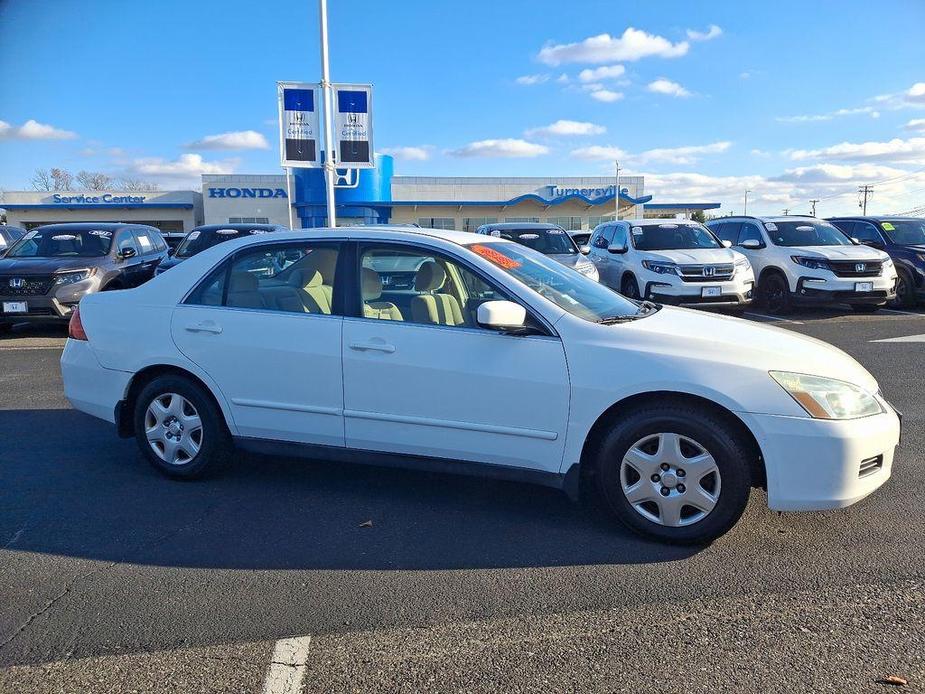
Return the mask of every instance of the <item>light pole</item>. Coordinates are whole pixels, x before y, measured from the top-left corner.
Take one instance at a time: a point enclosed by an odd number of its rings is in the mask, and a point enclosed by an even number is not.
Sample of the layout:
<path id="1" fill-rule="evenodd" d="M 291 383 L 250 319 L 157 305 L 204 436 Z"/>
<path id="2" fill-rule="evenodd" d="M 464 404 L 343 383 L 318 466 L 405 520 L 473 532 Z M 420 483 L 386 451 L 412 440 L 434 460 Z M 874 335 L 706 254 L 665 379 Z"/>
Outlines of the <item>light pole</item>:
<path id="1" fill-rule="evenodd" d="M 744 205 L 743 212 L 743 216 L 747 216 L 747 212 L 748 194 L 753 191 L 751 191 L 747 189 L 745 190 Z"/>
<path id="2" fill-rule="evenodd" d="M 618 221 L 620 213 L 619 209 L 620 187 L 619 177 L 620 169 L 618 160 L 615 160 L 615 221 Z"/>
<path id="3" fill-rule="evenodd" d="M 320 0 L 321 59 L 322 65 L 322 79 L 321 83 L 324 103 L 323 113 L 324 125 L 325 151 L 324 170 L 326 190 L 327 218 L 328 226 L 332 228 L 336 227 L 335 196 L 334 184 L 335 180 L 335 165 L 333 148 L 334 140 L 332 123 L 333 103 L 333 90 L 330 80 L 327 15 L 327 0 Z"/>

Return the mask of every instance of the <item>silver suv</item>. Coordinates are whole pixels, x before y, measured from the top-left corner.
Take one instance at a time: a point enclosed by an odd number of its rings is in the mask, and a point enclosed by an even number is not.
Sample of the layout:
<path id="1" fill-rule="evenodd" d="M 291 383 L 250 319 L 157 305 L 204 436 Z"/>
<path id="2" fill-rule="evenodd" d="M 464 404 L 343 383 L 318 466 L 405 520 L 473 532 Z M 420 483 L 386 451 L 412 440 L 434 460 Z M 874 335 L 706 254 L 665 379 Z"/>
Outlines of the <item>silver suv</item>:
<path id="1" fill-rule="evenodd" d="M 167 254 L 167 246 L 159 231 L 155 227 L 122 223 L 72 223 L 45 225 L 30 231 L 5 251 L 0 259 L 0 331 L 8 330 L 12 324 L 20 322 L 68 320 L 74 308 L 85 294 L 103 290 L 130 288 L 140 285 L 152 276 L 156 267 Z"/>

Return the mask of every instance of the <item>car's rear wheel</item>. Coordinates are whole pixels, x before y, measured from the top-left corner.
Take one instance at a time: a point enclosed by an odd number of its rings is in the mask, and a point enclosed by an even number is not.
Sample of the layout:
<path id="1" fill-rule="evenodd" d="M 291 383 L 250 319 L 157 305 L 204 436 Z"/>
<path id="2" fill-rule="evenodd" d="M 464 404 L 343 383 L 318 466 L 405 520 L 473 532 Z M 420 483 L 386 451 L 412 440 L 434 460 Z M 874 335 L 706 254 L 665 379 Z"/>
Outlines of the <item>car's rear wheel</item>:
<path id="1" fill-rule="evenodd" d="M 701 544 L 710 542 L 728 531 L 746 508 L 751 485 L 750 449 L 741 431 L 725 418 L 685 402 L 647 407 L 616 423 L 600 440 L 594 453 L 595 477 L 600 494 L 613 514 L 627 526 L 644 535 L 675 544 Z"/>
<path id="2" fill-rule="evenodd" d="M 637 281 L 635 277 L 631 275 L 625 275 L 621 283 L 621 293 L 625 296 L 632 299 L 640 299 L 640 293 Z"/>
<path id="3" fill-rule="evenodd" d="M 221 412 L 210 396 L 200 385 L 182 376 L 169 375 L 154 379 L 143 388 L 136 401 L 134 411 L 134 424 L 136 440 L 145 458 L 156 468 L 167 476 L 187 479 L 200 477 L 215 471 L 230 457 L 231 441 Z"/>
<path id="4" fill-rule="evenodd" d="M 763 277 L 759 285 L 759 296 L 762 304 L 769 313 L 776 315 L 780 315 L 785 314 L 791 311 L 792 307 L 791 297 L 787 280 L 781 274 L 773 273 Z"/>
<path id="5" fill-rule="evenodd" d="M 895 308 L 910 308 L 914 306 L 916 301 L 912 279 L 907 271 L 899 268 L 896 289 L 896 296 L 892 303 Z"/>

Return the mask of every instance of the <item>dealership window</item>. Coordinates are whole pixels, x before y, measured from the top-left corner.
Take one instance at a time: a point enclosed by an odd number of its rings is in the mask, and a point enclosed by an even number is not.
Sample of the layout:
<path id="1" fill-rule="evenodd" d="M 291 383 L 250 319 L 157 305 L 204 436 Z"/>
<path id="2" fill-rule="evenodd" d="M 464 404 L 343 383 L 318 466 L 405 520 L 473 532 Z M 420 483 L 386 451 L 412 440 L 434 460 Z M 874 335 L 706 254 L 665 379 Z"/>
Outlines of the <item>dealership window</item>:
<path id="1" fill-rule="evenodd" d="M 229 224 L 248 224 L 252 223 L 259 224 L 269 224 L 269 218 L 265 217 L 230 217 L 228 221 Z"/>
<path id="2" fill-rule="evenodd" d="M 582 226 L 582 218 L 579 216 L 563 216 L 561 217 L 548 217 L 546 221 L 551 224 L 555 224 L 568 231 L 575 230 L 581 230 Z"/>
<path id="3" fill-rule="evenodd" d="M 524 223 L 539 223 L 540 220 L 539 217 L 509 217 L 505 218 L 505 222 Z"/>
<path id="4" fill-rule="evenodd" d="M 455 218 L 439 218 L 419 218 L 418 221 L 419 226 L 423 228 L 427 228 L 447 230 L 455 230 Z"/>
<path id="5" fill-rule="evenodd" d="M 473 217 L 469 218 L 464 218 L 463 223 L 463 229 L 468 232 L 475 232 L 480 225 L 497 223 L 498 219 L 497 217 Z"/>

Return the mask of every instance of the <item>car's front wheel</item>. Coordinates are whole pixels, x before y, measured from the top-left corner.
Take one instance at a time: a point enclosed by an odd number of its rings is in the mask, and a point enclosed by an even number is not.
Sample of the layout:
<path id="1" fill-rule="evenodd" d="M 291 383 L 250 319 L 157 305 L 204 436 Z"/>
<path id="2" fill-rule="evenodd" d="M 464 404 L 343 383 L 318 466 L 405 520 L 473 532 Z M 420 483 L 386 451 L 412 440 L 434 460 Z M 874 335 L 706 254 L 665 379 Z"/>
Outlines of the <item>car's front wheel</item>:
<path id="1" fill-rule="evenodd" d="M 768 312 L 775 315 L 781 315 L 789 313 L 792 309 L 792 305 L 789 287 L 786 278 L 779 274 L 775 273 L 771 273 L 761 279 L 758 292 L 761 303 Z"/>
<path id="2" fill-rule="evenodd" d="M 134 425 L 136 440 L 143 455 L 159 471 L 170 477 L 190 479 L 212 473 L 230 457 L 231 441 L 221 411 L 201 386 L 190 379 L 175 374 L 155 378 L 143 388 L 136 401 L 134 411 Z"/>
<path id="3" fill-rule="evenodd" d="M 894 308 L 910 308 L 914 306 L 916 302 L 914 286 L 912 279 L 908 272 L 903 269 L 899 269 L 896 287 L 896 296 L 893 302 Z"/>
<path id="4" fill-rule="evenodd" d="M 701 544 L 710 542 L 728 531 L 742 514 L 748 501 L 751 485 L 750 447 L 739 429 L 725 418 L 685 402 L 644 407 L 615 424 L 599 441 L 594 453 L 595 477 L 599 491 L 609 509 L 627 526 L 644 535 L 675 544 Z"/>
<path id="5" fill-rule="evenodd" d="M 627 274 L 623 279 L 621 283 L 621 293 L 625 296 L 632 299 L 640 299 L 640 292 L 636 278 L 632 275 Z"/>

